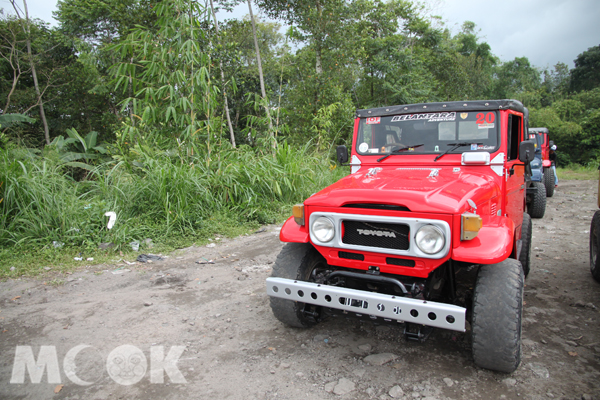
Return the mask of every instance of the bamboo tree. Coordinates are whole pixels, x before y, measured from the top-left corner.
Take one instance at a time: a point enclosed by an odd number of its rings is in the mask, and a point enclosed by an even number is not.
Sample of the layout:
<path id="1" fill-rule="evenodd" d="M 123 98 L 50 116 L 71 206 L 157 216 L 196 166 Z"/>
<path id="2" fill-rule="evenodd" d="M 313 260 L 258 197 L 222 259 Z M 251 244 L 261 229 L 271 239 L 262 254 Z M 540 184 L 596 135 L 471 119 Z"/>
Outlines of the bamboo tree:
<path id="1" fill-rule="evenodd" d="M 264 105 L 268 121 L 269 131 L 269 136 L 272 142 L 272 147 L 274 151 L 277 147 L 277 144 L 274 138 L 273 129 L 269 108 L 269 105 L 267 100 L 264 82 L 261 60 L 260 53 L 256 31 L 256 27 L 251 4 L 251 0 L 247 0 L 249 9 L 250 16 L 252 24 L 253 35 L 256 52 L 258 70 L 259 72 L 259 78 L 262 98 L 264 102 Z"/>
<path id="2" fill-rule="evenodd" d="M 223 89 L 224 105 L 228 126 L 230 134 L 230 141 L 233 148 L 236 148 L 236 143 L 233 129 L 230 115 L 228 103 L 227 92 L 225 84 L 225 79 L 223 69 L 223 64 L 221 59 L 219 59 L 219 66 L 221 78 L 221 84 Z M 213 0 L 210 0 L 211 10 L 214 21 L 217 37 L 220 43 L 219 26 L 214 7 Z"/>
<path id="3" fill-rule="evenodd" d="M 188 155 L 193 155 L 199 133 L 206 135 L 205 147 L 210 150 L 211 121 L 217 90 L 211 81 L 209 42 L 201 28 L 198 18 L 207 16 L 207 10 L 197 3 L 186 0 L 170 0 L 156 5 L 158 31 L 154 32 L 140 26 L 135 29 L 122 41 L 106 48 L 120 56 L 122 61 L 117 63 L 110 68 L 116 87 L 126 92 L 130 86 L 130 77 L 134 91 L 133 96 L 121 101 L 124 110 L 132 103 L 134 113 L 140 122 L 135 129 L 128 127 L 128 135 L 136 135 L 130 139 L 137 141 L 141 138 L 162 142 L 174 139 L 179 149 L 183 150 L 187 148 Z"/>

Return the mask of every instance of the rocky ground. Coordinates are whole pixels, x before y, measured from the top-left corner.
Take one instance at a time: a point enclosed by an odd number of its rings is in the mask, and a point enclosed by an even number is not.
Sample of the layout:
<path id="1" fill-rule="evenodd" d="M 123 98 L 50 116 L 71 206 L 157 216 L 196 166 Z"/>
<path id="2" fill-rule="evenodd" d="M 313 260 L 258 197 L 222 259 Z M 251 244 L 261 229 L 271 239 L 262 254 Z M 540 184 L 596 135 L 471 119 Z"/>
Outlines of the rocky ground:
<path id="1" fill-rule="evenodd" d="M 191 398 L 222 399 L 478 399 L 600 399 L 600 332 L 599 323 L 600 287 L 590 276 L 588 242 L 590 223 L 596 207 L 596 181 L 563 181 L 548 203 L 545 218 L 533 221 L 532 271 L 526 282 L 523 330 L 523 360 L 516 372 L 507 376 L 475 367 L 470 353 L 470 334 L 436 330 L 424 344 L 404 341 L 401 327 L 390 327 L 336 317 L 308 330 L 290 329 L 273 318 L 264 284 L 282 244 L 278 238 L 279 227 L 269 225 L 261 232 L 231 240 L 215 239 L 209 246 L 184 249 L 160 261 L 145 263 L 123 260 L 110 265 L 88 265 L 69 275 L 48 275 L 37 279 L 14 280 L 0 283 L 0 399 L 108 399 L 187 399 Z M 29 345 L 35 359 L 48 361 L 45 371 L 32 363 L 27 373 L 14 367 L 17 345 L 26 354 Z M 168 360 L 179 360 L 174 368 Z"/>

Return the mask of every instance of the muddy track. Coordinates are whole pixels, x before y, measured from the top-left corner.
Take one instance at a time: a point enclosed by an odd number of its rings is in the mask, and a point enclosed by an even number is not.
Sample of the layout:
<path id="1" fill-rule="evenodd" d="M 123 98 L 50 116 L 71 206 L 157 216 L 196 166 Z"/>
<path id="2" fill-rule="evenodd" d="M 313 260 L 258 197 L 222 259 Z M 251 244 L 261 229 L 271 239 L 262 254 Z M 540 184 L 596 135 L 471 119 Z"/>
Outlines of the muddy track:
<path id="1" fill-rule="evenodd" d="M 148 263 L 85 266 L 72 274 L 0 282 L 0 399 L 131 399 L 336 399 L 396 398 L 465 399 L 563 399 L 600 398 L 600 286 L 590 276 L 588 245 L 590 223 L 596 207 L 596 181 L 562 181 L 553 198 L 549 198 L 544 219 L 533 219 L 532 270 L 526 281 L 521 366 L 511 375 L 496 373 L 473 366 L 470 333 L 435 330 L 425 344 L 404 341 L 401 327 L 378 326 L 370 322 L 333 318 L 308 330 L 286 328 L 272 316 L 264 282 L 282 245 L 278 238 L 278 226 L 268 226 L 264 232 L 229 240 L 214 240 L 215 246 L 183 249 L 162 260 Z M 36 361 L 49 360 L 44 373 L 34 365 L 21 375 L 14 365 L 18 345 L 25 354 L 29 345 Z M 130 357 L 119 364 L 114 357 L 116 349 Z M 69 365 L 67 354 L 74 356 L 76 370 Z"/>

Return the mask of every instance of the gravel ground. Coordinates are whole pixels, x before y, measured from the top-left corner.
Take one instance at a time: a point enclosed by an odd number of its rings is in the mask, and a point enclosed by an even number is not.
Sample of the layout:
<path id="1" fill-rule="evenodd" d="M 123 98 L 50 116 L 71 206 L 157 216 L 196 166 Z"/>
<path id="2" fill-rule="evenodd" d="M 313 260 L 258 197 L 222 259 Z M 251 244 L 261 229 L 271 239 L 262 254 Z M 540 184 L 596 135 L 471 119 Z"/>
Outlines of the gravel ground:
<path id="1" fill-rule="evenodd" d="M 216 238 L 209 246 L 187 248 L 150 263 L 120 261 L 112 265 L 86 265 L 71 274 L 49 274 L 35 279 L 23 279 L 0 282 L 0 399 L 128 399 L 133 398 L 156 399 L 371 399 L 600 399 L 600 331 L 599 327 L 600 287 L 589 274 L 589 226 L 596 207 L 596 181 L 562 181 L 553 198 L 548 198 L 545 218 L 533 221 L 532 270 L 526 282 L 521 366 L 511 375 L 496 373 L 475 367 L 471 356 L 470 333 L 435 330 L 425 344 L 404 341 L 401 328 L 335 317 L 309 330 L 297 330 L 282 325 L 272 316 L 264 282 L 281 247 L 277 226 L 267 226 L 262 232 L 229 240 Z M 32 363 L 28 372 L 20 373 L 15 364 L 16 353 L 27 355 L 29 349 L 35 359 L 48 361 L 45 371 Z"/>

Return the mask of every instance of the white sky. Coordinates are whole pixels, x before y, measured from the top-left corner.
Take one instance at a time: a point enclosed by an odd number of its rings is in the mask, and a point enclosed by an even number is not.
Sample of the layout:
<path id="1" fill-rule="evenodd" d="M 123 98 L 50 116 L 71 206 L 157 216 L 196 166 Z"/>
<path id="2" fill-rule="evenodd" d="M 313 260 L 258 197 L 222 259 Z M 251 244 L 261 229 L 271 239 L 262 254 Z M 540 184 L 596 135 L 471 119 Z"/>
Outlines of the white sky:
<path id="1" fill-rule="evenodd" d="M 517 57 L 527 57 L 534 66 L 542 68 L 551 68 L 558 62 L 562 62 L 573 68 L 573 60 L 581 53 L 591 47 L 600 45 L 600 0 L 504 0 L 500 1 L 478 0 L 427 0 L 434 14 L 440 15 L 454 34 L 458 32 L 463 22 L 468 20 L 474 22 L 480 30 L 479 34 L 482 39 L 490 44 L 492 52 L 503 61 L 509 61 Z M 52 17 L 52 11 L 56 9 L 56 0 L 27 0 L 30 15 L 55 24 L 56 22 Z M 241 18 L 249 12 L 245 2 L 238 6 L 233 14 L 228 14 L 226 18 Z M 9 0 L 0 0 L 0 7 L 7 11 L 12 10 Z"/>

